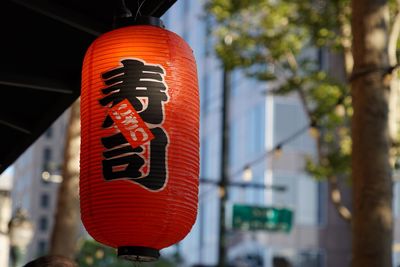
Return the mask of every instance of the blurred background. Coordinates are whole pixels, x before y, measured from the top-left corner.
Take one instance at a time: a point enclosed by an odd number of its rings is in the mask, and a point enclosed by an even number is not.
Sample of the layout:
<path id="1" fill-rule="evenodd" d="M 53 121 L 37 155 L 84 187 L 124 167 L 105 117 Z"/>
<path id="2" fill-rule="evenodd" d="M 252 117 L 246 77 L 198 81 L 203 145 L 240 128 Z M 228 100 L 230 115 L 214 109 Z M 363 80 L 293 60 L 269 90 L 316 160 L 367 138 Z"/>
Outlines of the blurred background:
<path id="1" fill-rule="evenodd" d="M 216 8 L 204 0 L 182 0 L 176 2 L 162 18 L 167 28 L 184 38 L 192 47 L 197 61 L 201 106 L 201 118 L 200 147 L 201 159 L 199 205 L 197 220 L 189 235 L 180 243 L 161 251 L 162 257 L 158 263 L 142 266 L 176 266 L 207 267 L 216 266 L 223 252 L 228 267 L 326 267 L 349 266 L 351 255 L 351 238 L 347 207 L 351 207 L 350 180 L 341 175 L 327 181 L 330 171 L 312 164 L 321 158 L 319 140 L 327 131 L 321 117 L 311 117 L 300 94 L 293 90 L 275 93 L 284 81 L 280 79 L 263 79 L 250 73 L 248 68 L 230 66 L 218 50 L 218 44 L 230 46 L 241 36 L 225 34 L 222 40 L 218 30 L 223 30 L 223 19 Z M 63 181 L 62 169 L 65 153 L 64 148 L 72 111 L 68 110 L 3 173 L 0 180 L 0 266 L 19 266 L 50 251 L 59 188 Z M 128 262 L 119 261 L 115 256 L 115 251 L 96 242 L 87 234 L 83 226 L 79 225 L 75 258 L 80 266 L 133 266 Z M 335 76 L 339 81 L 345 75 L 337 69 L 343 69 L 343 56 L 323 46 L 307 45 L 301 52 L 299 57 L 313 63 L 318 72 Z M 341 114 L 347 112 L 345 103 L 347 95 L 337 97 L 324 114 Z M 395 179 L 393 205 L 396 230 L 399 222 L 400 187 Z M 393 258 L 396 267 L 400 264 L 400 235 L 397 230 L 394 237 Z M 228 150 L 221 150 L 223 115 L 228 119 Z M 11 218 L 24 232 L 15 238 L 24 240 L 10 240 L 9 227 Z M 221 159 L 224 151 L 227 158 L 228 170 L 227 179 L 221 184 Z M 229 85 L 229 98 L 223 102 L 224 90 Z M 221 207 L 226 214 L 225 218 L 220 218 Z M 226 245 L 221 252 L 221 239 Z M 344 131 L 343 138 L 350 135 Z M 275 76 L 280 71 L 274 69 Z"/>

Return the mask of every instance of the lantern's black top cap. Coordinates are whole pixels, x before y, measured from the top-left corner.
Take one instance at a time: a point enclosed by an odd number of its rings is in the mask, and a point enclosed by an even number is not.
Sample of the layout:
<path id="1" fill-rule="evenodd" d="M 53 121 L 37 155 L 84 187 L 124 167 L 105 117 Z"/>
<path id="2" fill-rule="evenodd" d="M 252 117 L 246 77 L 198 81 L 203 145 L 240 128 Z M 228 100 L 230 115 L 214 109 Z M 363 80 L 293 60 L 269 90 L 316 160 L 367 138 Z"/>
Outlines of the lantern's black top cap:
<path id="1" fill-rule="evenodd" d="M 157 17 L 147 16 L 140 16 L 136 17 L 130 16 L 132 17 L 120 17 L 116 18 L 114 25 L 114 29 L 118 28 L 135 25 L 147 25 L 154 26 L 162 28 L 166 28 L 165 27 L 161 19 Z"/>

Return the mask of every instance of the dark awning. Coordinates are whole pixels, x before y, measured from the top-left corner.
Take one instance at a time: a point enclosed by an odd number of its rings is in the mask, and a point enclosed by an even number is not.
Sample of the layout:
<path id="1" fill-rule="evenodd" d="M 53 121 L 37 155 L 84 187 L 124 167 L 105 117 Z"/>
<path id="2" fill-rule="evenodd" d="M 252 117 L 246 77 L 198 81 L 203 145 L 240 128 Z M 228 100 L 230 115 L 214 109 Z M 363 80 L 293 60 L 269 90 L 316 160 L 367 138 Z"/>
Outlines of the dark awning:
<path id="1" fill-rule="evenodd" d="M 77 98 L 80 94 L 80 75 L 83 56 L 90 43 L 100 34 L 112 28 L 114 11 L 120 4 L 121 0 L 106 0 L 102 1 L 88 0 L 2 0 L 0 4 L 0 24 L 1 30 L 0 53 L 0 90 L 1 94 L 0 117 L 0 174 L 15 161 Z M 139 14 L 161 17 L 177 0 L 126 0 L 127 7 L 136 15 L 138 4 L 143 3 Z"/>

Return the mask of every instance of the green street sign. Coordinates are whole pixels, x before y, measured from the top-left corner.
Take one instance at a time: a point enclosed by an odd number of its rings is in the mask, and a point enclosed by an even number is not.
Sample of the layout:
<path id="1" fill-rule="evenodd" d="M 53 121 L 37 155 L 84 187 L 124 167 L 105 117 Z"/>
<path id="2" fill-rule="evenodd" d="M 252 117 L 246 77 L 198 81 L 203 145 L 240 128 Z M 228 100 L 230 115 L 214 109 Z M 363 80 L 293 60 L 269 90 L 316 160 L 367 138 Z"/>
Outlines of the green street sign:
<path id="1" fill-rule="evenodd" d="M 269 207 L 256 206 L 242 205 L 235 204 L 233 207 L 232 225 L 233 229 L 242 230 L 262 230 L 271 231 L 290 232 L 292 227 L 293 215 L 293 211 L 287 208 Z"/>

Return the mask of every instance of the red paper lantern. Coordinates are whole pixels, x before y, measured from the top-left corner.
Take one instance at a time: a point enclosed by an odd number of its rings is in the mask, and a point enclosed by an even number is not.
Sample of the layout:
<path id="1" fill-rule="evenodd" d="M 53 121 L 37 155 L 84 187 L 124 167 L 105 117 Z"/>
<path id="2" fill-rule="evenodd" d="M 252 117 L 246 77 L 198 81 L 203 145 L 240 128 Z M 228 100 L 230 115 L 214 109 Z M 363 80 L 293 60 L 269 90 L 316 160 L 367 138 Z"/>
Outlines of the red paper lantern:
<path id="1" fill-rule="evenodd" d="M 80 190 L 81 216 L 86 229 L 93 238 L 102 243 L 118 249 L 118 254 L 127 259 L 141 261 L 149 261 L 158 258 L 159 250 L 178 242 L 187 235 L 196 219 L 198 195 L 199 143 L 198 139 L 199 123 L 199 104 L 197 74 L 195 62 L 191 48 L 177 35 L 160 27 L 145 25 L 137 25 L 120 28 L 104 34 L 92 43 L 85 56 L 82 75 L 81 110 L 81 129 L 82 127 Z"/>

